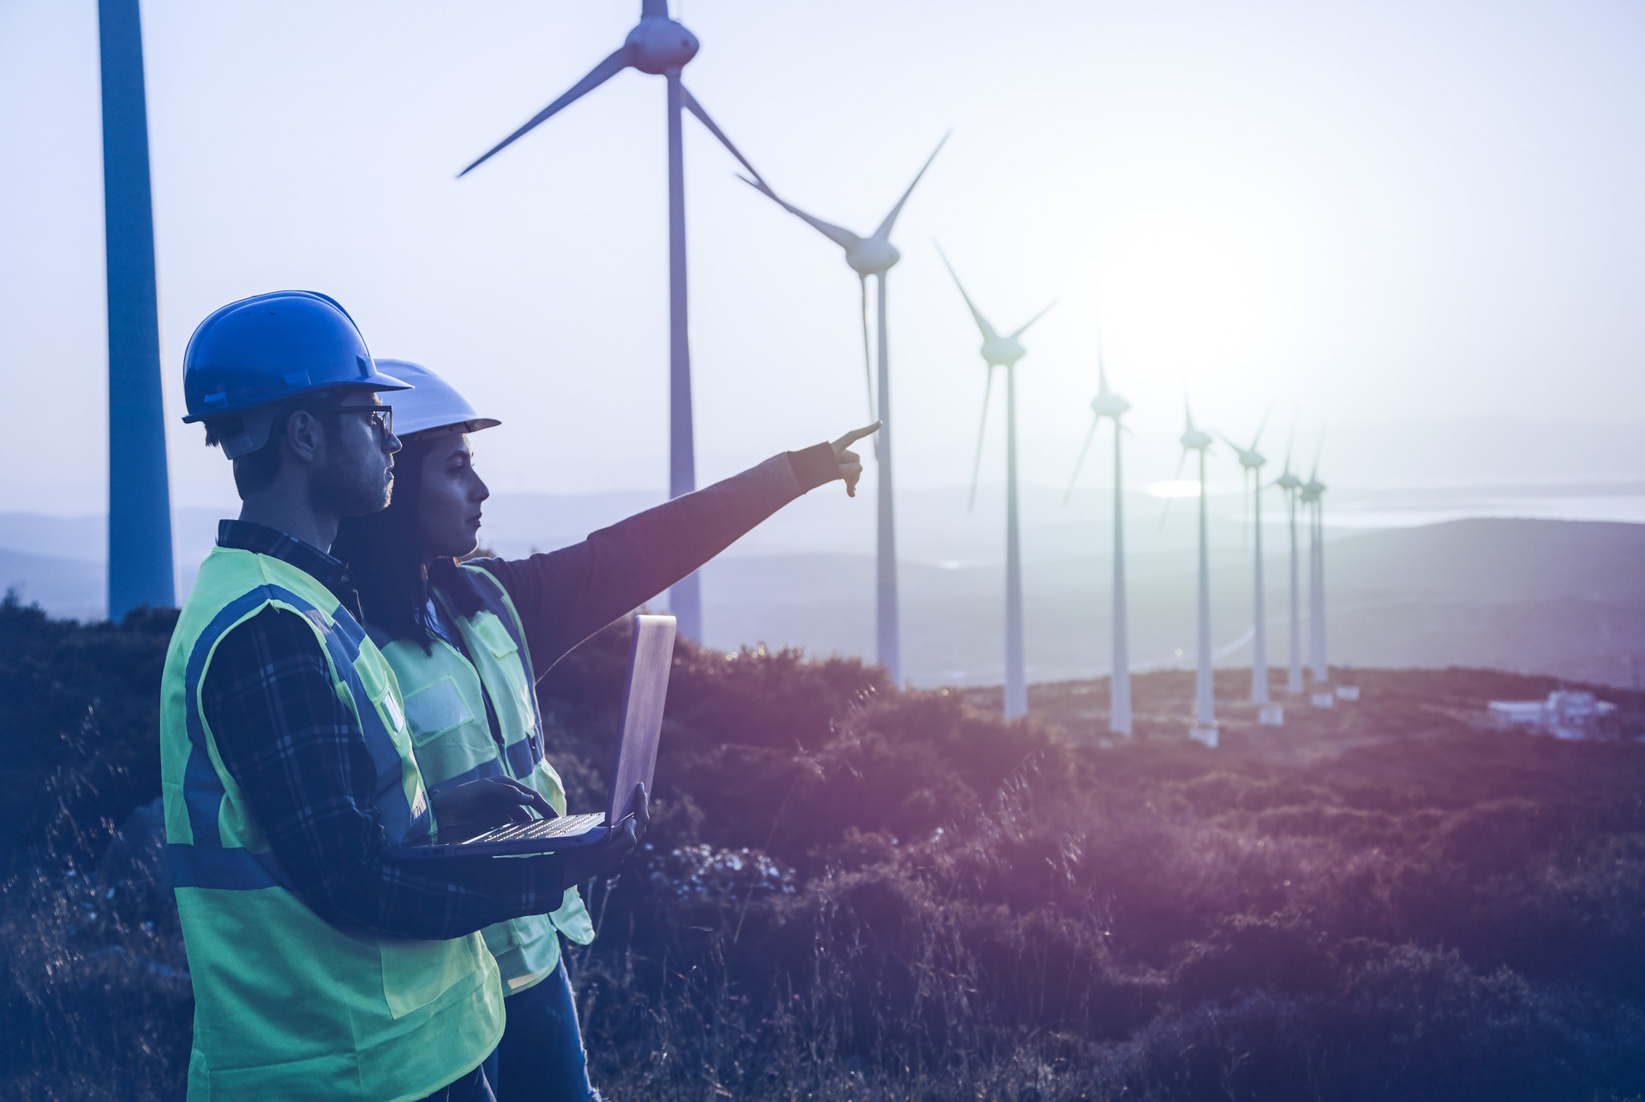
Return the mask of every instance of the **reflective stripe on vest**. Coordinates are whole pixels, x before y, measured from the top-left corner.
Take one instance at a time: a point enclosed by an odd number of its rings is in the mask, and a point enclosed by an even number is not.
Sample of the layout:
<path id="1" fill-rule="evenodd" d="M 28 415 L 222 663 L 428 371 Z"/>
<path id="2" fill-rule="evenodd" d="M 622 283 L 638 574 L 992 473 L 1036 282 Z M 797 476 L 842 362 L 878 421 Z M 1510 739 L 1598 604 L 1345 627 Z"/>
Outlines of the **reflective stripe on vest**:
<path id="1" fill-rule="evenodd" d="M 337 693 L 357 716 L 376 776 L 376 804 L 390 845 L 426 830 L 430 815 L 391 669 L 354 620 L 319 582 L 279 559 L 220 547 L 207 558 L 173 634 L 162 685 L 161 757 L 168 846 L 197 1007 L 188 1089 L 191 1102 L 216 1098 L 420 1099 L 459 1077 L 485 1058 L 502 1033 L 501 991 L 496 969 L 478 934 L 445 941 L 397 939 L 331 926 L 300 901 L 223 761 L 200 708 L 202 686 L 220 640 L 232 629 L 268 607 L 303 616 L 327 658 Z"/>
<path id="2" fill-rule="evenodd" d="M 470 617 L 458 617 L 442 594 L 435 594 L 448 620 L 460 634 L 467 658 L 447 642 L 436 640 L 426 654 L 420 644 L 409 640 L 379 641 L 402 690 L 418 763 L 427 784 L 443 787 L 483 777 L 507 774 L 538 791 L 561 815 L 567 810 L 564 789 L 559 775 L 543 756 L 541 723 L 529 650 L 518 613 L 502 584 L 481 567 L 463 567 L 482 601 L 482 609 Z M 546 977 L 559 961 L 557 930 L 577 944 L 593 940 L 593 925 L 575 886 L 566 891 L 561 907 L 549 916 L 525 916 L 486 928 L 486 942 L 496 957 L 508 993 L 524 990 Z M 482 688 L 491 698 L 499 729 L 494 738 L 487 719 Z"/>

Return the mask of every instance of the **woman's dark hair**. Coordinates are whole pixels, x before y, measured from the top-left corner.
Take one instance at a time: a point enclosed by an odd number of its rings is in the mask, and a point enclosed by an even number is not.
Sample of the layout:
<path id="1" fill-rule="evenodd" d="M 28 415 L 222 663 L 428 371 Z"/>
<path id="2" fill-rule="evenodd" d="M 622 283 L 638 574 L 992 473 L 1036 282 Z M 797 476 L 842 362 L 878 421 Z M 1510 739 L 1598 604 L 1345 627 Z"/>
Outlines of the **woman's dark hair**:
<path id="1" fill-rule="evenodd" d="M 366 623 L 396 639 L 412 639 L 429 653 L 436 638 L 428 620 L 427 604 L 432 587 L 442 592 L 459 616 L 472 616 L 483 608 L 481 594 L 452 557 L 423 561 L 419 537 L 419 504 L 423 463 L 431 448 L 429 438 L 407 440 L 395 458 L 395 478 L 389 507 L 376 513 L 342 519 L 331 554 L 346 563 L 353 574 Z"/>

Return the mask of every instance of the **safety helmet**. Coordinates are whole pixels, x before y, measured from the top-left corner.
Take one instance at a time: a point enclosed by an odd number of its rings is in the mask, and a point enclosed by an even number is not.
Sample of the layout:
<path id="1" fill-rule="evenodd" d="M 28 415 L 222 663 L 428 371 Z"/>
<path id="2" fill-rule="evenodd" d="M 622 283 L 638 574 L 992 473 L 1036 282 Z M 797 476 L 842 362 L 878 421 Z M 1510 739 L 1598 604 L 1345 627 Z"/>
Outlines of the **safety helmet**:
<path id="1" fill-rule="evenodd" d="M 396 435 L 405 438 L 421 433 L 437 430 L 472 432 L 499 425 L 499 419 L 480 417 L 470 403 L 449 383 L 424 366 L 403 360 L 382 359 L 377 361 L 379 366 L 410 385 L 412 389 L 395 397 L 394 405 L 394 422 Z"/>
<path id="2" fill-rule="evenodd" d="M 312 291 L 290 290 L 263 294 L 228 304 L 209 315 L 192 334 L 184 356 L 185 422 L 224 420 L 221 442 L 226 455 L 232 459 L 261 448 L 267 441 L 274 416 L 285 403 L 308 394 L 339 387 L 354 387 L 375 391 L 405 390 L 409 384 L 379 372 L 353 319 L 334 299 Z"/>

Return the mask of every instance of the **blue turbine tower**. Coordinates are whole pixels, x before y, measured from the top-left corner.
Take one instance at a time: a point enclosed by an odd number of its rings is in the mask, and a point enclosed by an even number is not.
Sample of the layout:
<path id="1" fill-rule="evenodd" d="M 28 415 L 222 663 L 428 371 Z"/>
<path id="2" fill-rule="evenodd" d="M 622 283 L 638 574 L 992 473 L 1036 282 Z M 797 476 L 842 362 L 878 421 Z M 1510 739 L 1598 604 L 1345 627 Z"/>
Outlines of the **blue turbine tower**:
<path id="1" fill-rule="evenodd" d="M 99 0 L 106 244 L 109 378 L 108 616 L 116 621 L 138 606 L 175 606 L 167 464 L 160 373 L 156 283 L 139 0 Z"/>

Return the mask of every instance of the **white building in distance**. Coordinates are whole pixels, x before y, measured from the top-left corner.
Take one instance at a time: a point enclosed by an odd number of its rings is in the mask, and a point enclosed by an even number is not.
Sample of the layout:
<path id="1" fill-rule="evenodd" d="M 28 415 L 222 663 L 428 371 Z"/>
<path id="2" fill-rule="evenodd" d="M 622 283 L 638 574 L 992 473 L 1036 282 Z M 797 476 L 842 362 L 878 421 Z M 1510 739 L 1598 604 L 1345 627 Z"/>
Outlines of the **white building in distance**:
<path id="1" fill-rule="evenodd" d="M 1521 727 L 1543 732 L 1565 739 L 1593 738 L 1605 732 L 1606 720 L 1618 711 L 1617 705 L 1599 700 L 1589 691 L 1557 690 L 1550 693 L 1546 701 L 1491 701 L 1488 706 L 1488 714 L 1494 725 L 1501 727 Z"/>

